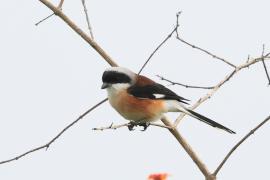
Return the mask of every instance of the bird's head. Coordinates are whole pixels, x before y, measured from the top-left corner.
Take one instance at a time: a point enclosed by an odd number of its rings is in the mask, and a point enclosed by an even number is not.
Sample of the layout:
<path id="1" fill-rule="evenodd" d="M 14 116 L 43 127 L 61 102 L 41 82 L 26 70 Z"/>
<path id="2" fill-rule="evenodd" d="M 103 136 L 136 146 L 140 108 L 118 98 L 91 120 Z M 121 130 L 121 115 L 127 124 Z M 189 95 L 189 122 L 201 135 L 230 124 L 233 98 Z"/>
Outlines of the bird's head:
<path id="1" fill-rule="evenodd" d="M 135 83 L 137 74 L 136 74 L 128 69 L 127 68 L 119 67 L 110 67 L 104 71 L 102 78 L 103 83 L 101 88 L 103 89 L 112 90 L 117 90 L 126 89 L 133 85 Z"/>

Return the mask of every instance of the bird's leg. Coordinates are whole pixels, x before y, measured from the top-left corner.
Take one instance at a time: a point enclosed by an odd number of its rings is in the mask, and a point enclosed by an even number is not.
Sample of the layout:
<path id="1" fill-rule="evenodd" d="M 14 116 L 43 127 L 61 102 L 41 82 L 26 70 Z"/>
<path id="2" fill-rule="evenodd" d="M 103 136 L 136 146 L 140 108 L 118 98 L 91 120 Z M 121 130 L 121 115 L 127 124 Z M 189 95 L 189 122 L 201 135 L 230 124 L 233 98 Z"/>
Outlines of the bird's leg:
<path id="1" fill-rule="evenodd" d="M 132 121 L 131 120 L 127 126 L 129 130 L 129 131 L 133 131 L 134 130 L 134 126 L 138 125 L 134 122 Z"/>
<path id="2" fill-rule="evenodd" d="M 143 123 L 139 123 L 138 125 L 143 127 L 144 129 L 140 131 L 144 131 L 149 127 L 150 123 L 149 122 L 145 122 Z"/>
<path id="3" fill-rule="evenodd" d="M 130 121 L 128 125 L 127 126 L 130 131 L 133 131 L 135 126 L 142 126 L 143 128 L 144 129 L 140 131 L 144 131 L 149 127 L 150 123 L 148 122 L 138 122 Z"/>

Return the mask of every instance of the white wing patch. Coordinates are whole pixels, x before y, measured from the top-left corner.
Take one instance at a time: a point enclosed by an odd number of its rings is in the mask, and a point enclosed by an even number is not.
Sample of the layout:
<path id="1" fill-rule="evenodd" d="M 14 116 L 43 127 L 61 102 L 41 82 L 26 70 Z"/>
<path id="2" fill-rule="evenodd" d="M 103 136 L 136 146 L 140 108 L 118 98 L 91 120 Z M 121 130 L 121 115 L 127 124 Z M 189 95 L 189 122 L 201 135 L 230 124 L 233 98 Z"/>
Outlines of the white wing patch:
<path id="1" fill-rule="evenodd" d="M 152 94 L 156 97 L 154 98 L 164 98 L 166 96 L 163 94 Z"/>

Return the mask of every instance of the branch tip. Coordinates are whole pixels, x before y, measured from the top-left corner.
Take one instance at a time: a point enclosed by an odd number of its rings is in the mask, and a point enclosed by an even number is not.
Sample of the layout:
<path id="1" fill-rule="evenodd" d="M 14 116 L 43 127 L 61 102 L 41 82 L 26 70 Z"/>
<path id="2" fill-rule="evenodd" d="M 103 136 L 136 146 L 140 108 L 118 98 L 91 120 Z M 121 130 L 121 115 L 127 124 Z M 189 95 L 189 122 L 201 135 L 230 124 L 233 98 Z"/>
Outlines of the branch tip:
<path id="1" fill-rule="evenodd" d="M 54 13 L 51 14 L 37 22 L 36 24 L 35 22 L 35 26 L 37 26 L 43 22 L 50 18 L 54 15 L 56 14 Z"/>

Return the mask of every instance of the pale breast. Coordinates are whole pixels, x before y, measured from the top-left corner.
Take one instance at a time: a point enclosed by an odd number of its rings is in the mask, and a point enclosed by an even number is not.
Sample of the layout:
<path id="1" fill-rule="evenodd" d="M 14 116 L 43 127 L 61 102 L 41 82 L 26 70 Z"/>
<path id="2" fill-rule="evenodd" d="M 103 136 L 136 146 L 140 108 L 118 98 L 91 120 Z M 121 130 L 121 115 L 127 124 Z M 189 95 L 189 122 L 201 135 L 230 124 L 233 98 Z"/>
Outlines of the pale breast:
<path id="1" fill-rule="evenodd" d="M 143 99 L 137 98 L 133 96 L 125 92 L 127 91 L 123 91 L 116 94 L 109 94 L 109 101 L 112 106 L 118 112 L 126 119 L 136 121 L 152 121 L 156 120 L 160 118 L 164 112 L 164 104 L 162 100 L 157 100 Z"/>

